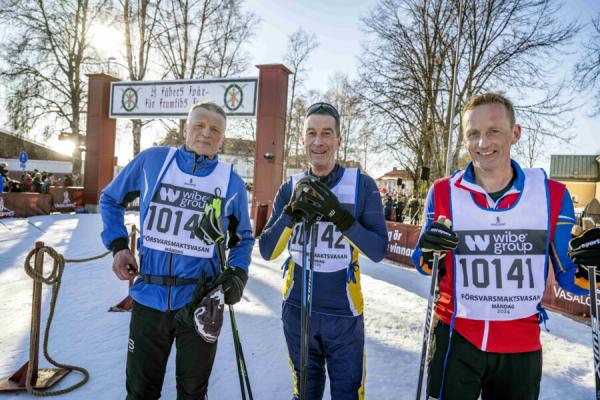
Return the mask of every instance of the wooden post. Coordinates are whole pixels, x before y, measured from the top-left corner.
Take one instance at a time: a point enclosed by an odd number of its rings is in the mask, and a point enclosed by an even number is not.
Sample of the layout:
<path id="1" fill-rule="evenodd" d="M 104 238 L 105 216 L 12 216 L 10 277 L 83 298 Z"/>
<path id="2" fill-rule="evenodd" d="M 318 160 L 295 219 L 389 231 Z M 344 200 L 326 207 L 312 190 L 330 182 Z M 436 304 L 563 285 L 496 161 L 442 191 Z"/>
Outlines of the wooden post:
<path id="1" fill-rule="evenodd" d="M 0 381 L 0 393 L 6 392 L 25 391 L 28 370 L 31 366 L 33 370 L 30 383 L 37 390 L 50 388 L 58 382 L 71 371 L 63 368 L 38 368 L 39 360 L 39 347 L 40 325 L 42 283 L 38 281 L 34 280 L 33 284 L 32 299 L 32 310 L 30 336 L 30 346 L 33 346 L 33 359 L 28 361 L 12 375 Z M 43 272 L 43 252 L 39 251 L 44 247 L 44 243 L 38 241 L 35 245 L 36 254 L 34 264 L 36 273 L 41 275 Z"/>
<path id="2" fill-rule="evenodd" d="M 257 111 L 255 157 L 251 215 L 254 221 L 255 231 L 255 237 L 260 234 L 272 209 L 273 200 L 282 181 L 283 171 L 283 161 L 287 107 L 288 75 L 292 72 L 282 64 L 273 64 L 271 65 L 258 65 L 259 73 L 259 91 Z M 259 214 L 260 206 L 267 206 L 266 213 L 263 207 Z"/>

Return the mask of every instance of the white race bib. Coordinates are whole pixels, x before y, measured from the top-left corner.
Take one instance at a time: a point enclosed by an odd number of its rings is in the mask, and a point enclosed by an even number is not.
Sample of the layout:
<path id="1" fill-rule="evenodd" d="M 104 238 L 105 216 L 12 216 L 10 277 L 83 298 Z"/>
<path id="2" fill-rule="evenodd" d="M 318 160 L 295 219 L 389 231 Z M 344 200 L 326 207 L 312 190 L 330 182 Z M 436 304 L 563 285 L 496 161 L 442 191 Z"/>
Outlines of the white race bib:
<path id="1" fill-rule="evenodd" d="M 143 222 L 143 241 L 145 247 L 171 253 L 203 258 L 213 258 L 214 245 L 208 245 L 202 241 L 193 233 L 202 218 L 206 204 L 210 204 L 216 196 L 225 199 L 231 171 L 231 164 L 219 162 L 212 173 L 205 177 L 197 177 L 193 175 L 187 174 L 180 170 L 174 158 L 170 159 L 164 161 L 168 164 L 164 175 L 157 187 Z"/>
<path id="2" fill-rule="evenodd" d="M 467 319 L 500 321 L 520 319 L 536 314 L 544 291 L 547 256 L 549 220 L 545 173 L 537 169 L 525 169 L 525 186 L 520 198 L 512 208 L 499 210 L 487 209 L 478 206 L 473 200 L 469 191 L 456 187 L 455 183 L 460 174 L 450 180 L 452 205 L 453 227 L 459 238 L 459 244 L 455 252 L 455 275 L 456 315 Z"/>
<path id="3" fill-rule="evenodd" d="M 316 222 L 316 241 L 314 261 L 314 268 L 315 272 L 334 272 L 346 268 L 352 262 L 352 247 L 342 234 L 332 222 Z M 355 168 L 346 168 L 342 177 L 338 183 L 331 190 L 337 197 L 343 207 L 352 214 L 354 215 L 354 210 L 359 170 Z M 288 250 L 296 265 L 300 266 L 304 265 L 302 252 L 304 237 L 303 223 L 297 223 L 294 227 L 292 235 L 288 244 Z M 297 182 L 306 175 L 302 173 L 292 176 L 292 192 Z M 307 263 L 310 258 L 310 248 L 311 238 L 306 245 L 307 253 Z"/>

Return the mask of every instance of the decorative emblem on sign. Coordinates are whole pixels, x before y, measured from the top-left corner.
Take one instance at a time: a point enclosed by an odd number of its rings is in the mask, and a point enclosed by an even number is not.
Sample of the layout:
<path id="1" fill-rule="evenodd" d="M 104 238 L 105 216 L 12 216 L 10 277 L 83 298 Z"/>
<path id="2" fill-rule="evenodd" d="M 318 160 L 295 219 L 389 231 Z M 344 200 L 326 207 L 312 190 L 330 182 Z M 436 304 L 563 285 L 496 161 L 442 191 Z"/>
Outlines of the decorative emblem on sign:
<path id="1" fill-rule="evenodd" d="M 239 85 L 235 84 L 231 84 L 225 89 L 224 96 L 224 103 L 227 109 L 231 111 L 234 111 L 240 108 L 243 102 L 243 93 L 242 89 Z"/>
<path id="2" fill-rule="evenodd" d="M 122 106 L 125 110 L 129 112 L 133 110 L 136 106 L 137 105 L 138 97 L 137 93 L 133 88 L 129 87 L 123 91 L 122 100 L 121 98 Z"/>

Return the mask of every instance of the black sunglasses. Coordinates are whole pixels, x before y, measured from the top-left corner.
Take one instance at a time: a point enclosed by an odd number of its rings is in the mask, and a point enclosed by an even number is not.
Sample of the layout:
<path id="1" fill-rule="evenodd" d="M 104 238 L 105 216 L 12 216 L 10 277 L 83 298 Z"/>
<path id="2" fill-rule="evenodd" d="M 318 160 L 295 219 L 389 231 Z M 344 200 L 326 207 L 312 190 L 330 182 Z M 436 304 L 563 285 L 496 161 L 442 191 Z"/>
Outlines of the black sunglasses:
<path id="1" fill-rule="evenodd" d="M 306 117 L 307 117 L 313 114 L 322 114 L 324 113 L 332 116 L 338 123 L 340 118 L 339 114 L 336 108 L 329 103 L 321 102 L 317 102 L 308 107 Z"/>

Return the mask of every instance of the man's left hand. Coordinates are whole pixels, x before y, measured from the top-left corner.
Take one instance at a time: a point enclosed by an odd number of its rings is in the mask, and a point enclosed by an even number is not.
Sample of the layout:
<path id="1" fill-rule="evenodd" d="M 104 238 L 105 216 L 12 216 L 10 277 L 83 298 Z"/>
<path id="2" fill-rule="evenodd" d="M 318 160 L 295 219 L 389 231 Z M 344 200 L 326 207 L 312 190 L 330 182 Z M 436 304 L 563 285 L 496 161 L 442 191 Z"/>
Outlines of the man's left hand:
<path id="1" fill-rule="evenodd" d="M 302 194 L 302 200 L 310 204 L 316 213 L 322 216 L 327 221 L 334 223 L 339 230 L 343 232 L 351 227 L 355 220 L 351 213 L 344 209 L 339 202 L 336 195 L 322 182 L 318 180 L 314 180 L 309 183 L 308 184 L 312 190 Z"/>
<path id="2" fill-rule="evenodd" d="M 569 249 L 568 253 L 570 258 L 577 264 L 583 267 L 588 266 L 593 266 L 600 267 L 600 228 L 591 228 L 580 235 L 572 239 L 569 243 Z"/>
<path id="3" fill-rule="evenodd" d="M 225 304 L 231 305 L 240 301 L 248 278 L 247 272 L 241 268 L 229 267 L 218 276 L 214 283 L 214 286 L 222 285 L 225 296 Z"/>

